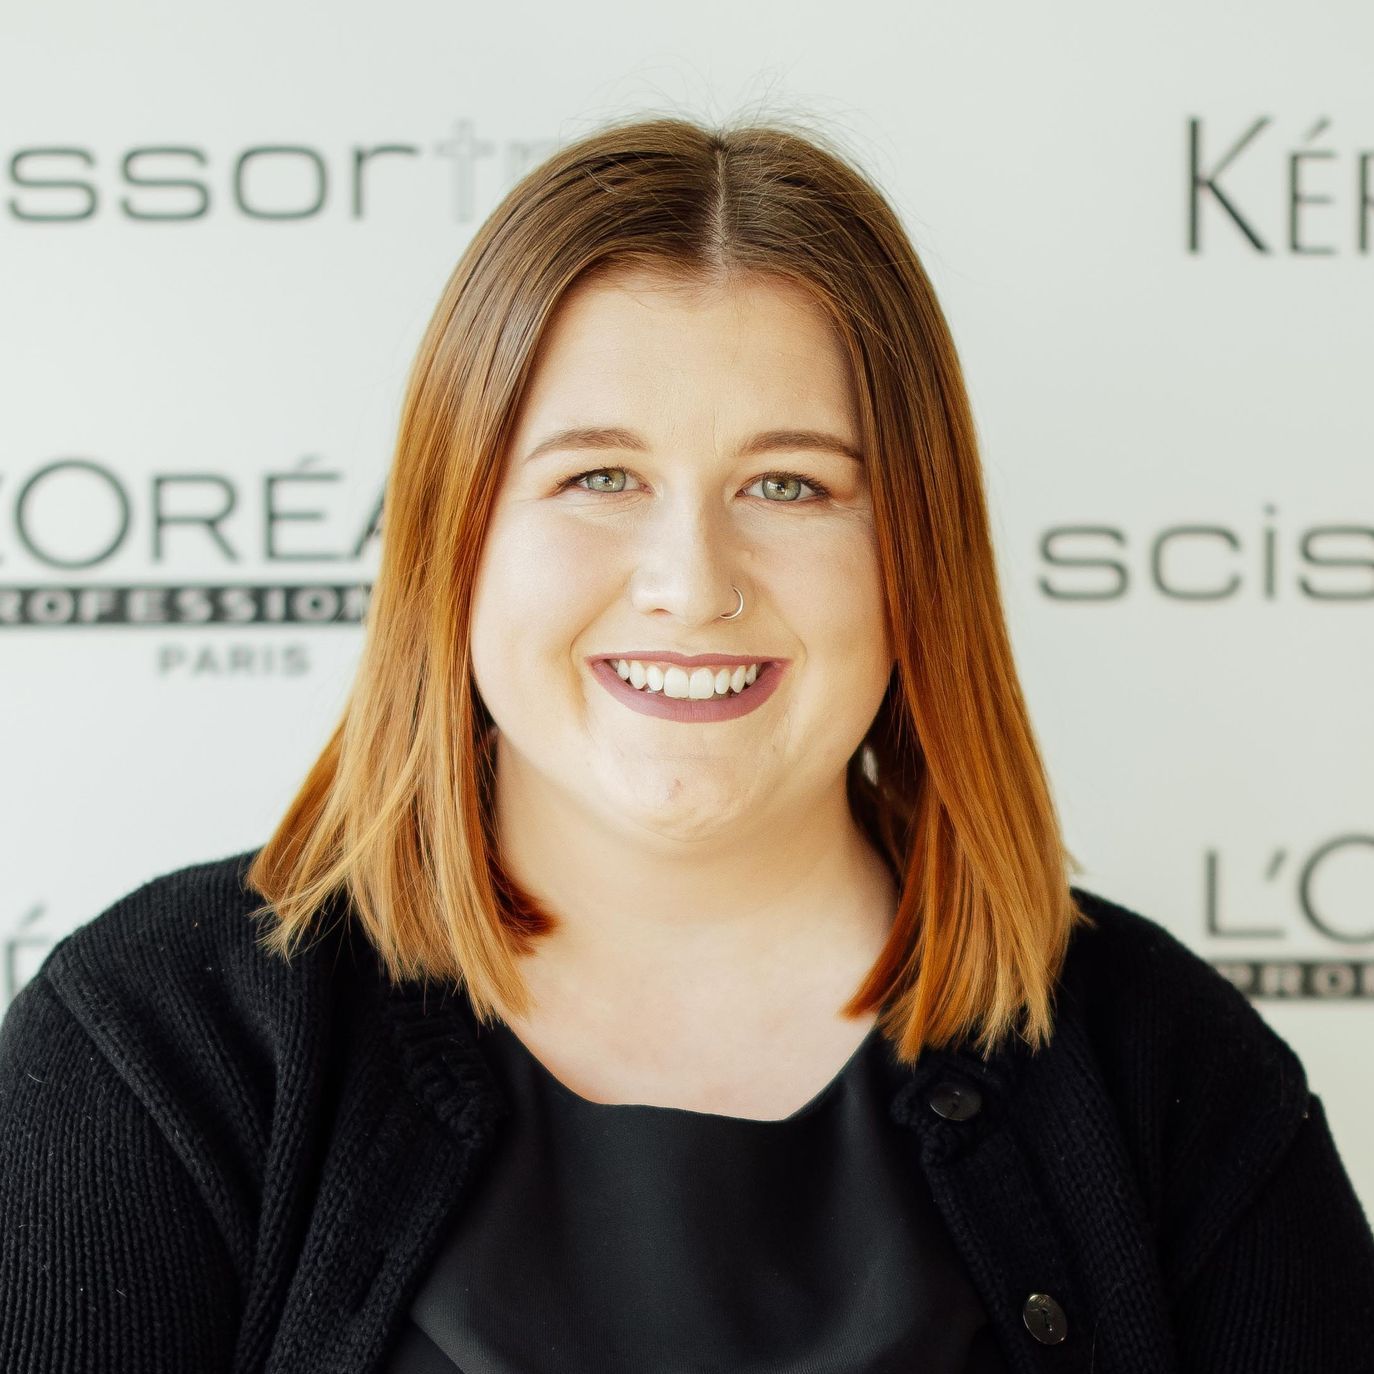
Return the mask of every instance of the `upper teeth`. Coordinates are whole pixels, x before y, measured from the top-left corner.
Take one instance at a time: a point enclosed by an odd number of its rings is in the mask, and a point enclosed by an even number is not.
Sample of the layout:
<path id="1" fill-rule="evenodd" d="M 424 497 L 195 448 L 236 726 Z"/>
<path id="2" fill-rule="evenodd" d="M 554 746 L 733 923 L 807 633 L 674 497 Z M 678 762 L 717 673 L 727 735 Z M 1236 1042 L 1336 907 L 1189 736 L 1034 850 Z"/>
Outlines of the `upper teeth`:
<path id="1" fill-rule="evenodd" d="M 733 668 L 703 666 L 688 670 L 679 665 L 620 659 L 612 661 L 619 676 L 636 688 L 659 692 L 670 698 L 703 700 L 733 692 L 737 693 L 755 681 L 761 664 L 754 663 Z"/>

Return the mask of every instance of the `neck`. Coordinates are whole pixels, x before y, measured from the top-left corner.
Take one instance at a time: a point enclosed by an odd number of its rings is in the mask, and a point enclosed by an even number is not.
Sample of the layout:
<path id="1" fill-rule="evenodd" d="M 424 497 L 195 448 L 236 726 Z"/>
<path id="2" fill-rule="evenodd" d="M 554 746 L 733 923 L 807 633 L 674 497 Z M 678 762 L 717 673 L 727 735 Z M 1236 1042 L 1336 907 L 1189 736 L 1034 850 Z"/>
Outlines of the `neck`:
<path id="1" fill-rule="evenodd" d="M 697 840 L 648 842 L 630 826 L 609 834 L 598 818 L 543 791 L 497 795 L 503 862 L 517 881 L 561 921 L 520 965 L 534 1003 L 527 1015 L 574 1019 L 608 1028 L 655 1024 L 670 1034 L 706 1024 L 736 1028 L 777 1026 L 791 1019 L 838 1015 L 882 949 L 896 908 L 897 881 L 851 815 L 841 780 L 833 794 L 787 818 L 773 814 L 757 827 L 728 827 Z"/>

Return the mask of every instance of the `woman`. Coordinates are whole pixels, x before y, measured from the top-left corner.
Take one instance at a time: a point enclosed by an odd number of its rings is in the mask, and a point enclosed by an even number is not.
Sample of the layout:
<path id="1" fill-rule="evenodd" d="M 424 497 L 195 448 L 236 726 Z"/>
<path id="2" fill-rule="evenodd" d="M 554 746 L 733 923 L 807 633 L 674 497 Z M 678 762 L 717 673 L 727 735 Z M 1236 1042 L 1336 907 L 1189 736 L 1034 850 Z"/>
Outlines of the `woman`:
<path id="1" fill-rule="evenodd" d="M 384 505 L 383 551 L 357 681 L 337 730 L 264 847 L 157 878 L 61 941 L 0 1028 L 0 1364 L 5 1370 L 529 1374 L 557 1371 L 1348 1371 L 1373 1368 L 1374 1240 L 1298 1058 L 1231 985 L 1155 923 L 1075 886 L 1003 624 L 972 420 L 950 332 L 910 243 L 878 190 L 822 139 L 782 128 L 705 129 L 681 119 L 614 124 L 562 150 L 515 186 L 458 263 L 417 355 Z"/>

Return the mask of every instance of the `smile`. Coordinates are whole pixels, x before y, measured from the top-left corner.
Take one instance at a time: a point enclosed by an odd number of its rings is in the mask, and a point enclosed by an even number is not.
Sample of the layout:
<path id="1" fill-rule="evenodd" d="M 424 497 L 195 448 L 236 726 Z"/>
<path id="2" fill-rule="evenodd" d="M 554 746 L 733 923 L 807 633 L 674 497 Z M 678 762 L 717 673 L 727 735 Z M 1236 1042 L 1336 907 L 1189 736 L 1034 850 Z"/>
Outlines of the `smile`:
<path id="1" fill-rule="evenodd" d="M 639 687 L 621 677 L 614 661 L 599 659 L 593 664 L 593 673 L 614 697 L 640 713 L 683 722 L 703 723 L 730 720 L 747 714 L 761 706 L 777 687 L 786 664 L 771 660 L 731 678 L 724 695 L 704 696 L 708 689 L 714 693 L 715 683 L 707 683 L 705 670 L 694 670 L 700 680 L 693 682 L 691 673 L 686 674 L 688 692 L 694 688 L 704 697 L 675 695 L 652 687 L 652 678 Z M 680 679 L 667 679 L 664 684 L 674 691 L 681 691 L 684 685 Z M 741 676 L 743 680 L 737 690 L 733 684 Z"/>

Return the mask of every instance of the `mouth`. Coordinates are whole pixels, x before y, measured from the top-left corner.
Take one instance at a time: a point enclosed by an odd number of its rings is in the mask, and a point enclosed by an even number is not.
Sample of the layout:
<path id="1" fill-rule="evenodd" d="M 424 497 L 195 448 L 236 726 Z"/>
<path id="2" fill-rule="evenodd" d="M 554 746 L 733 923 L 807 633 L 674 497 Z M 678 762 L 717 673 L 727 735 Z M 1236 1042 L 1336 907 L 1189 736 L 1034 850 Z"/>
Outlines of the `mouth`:
<path id="1" fill-rule="evenodd" d="M 733 684 L 740 678 L 738 672 L 731 680 L 724 693 L 708 697 L 670 696 L 661 687 L 655 688 L 647 682 L 639 688 L 621 677 L 613 659 L 599 658 L 593 664 L 593 674 L 618 701 L 643 714 L 686 723 L 723 722 L 747 715 L 762 706 L 777 688 L 787 663 L 779 660 L 740 660 L 737 667 L 757 663 L 758 668 L 752 679 L 743 681 L 737 690 Z M 728 666 L 728 660 L 717 659 L 712 662 L 722 668 Z M 678 677 L 673 685 L 681 691 L 682 682 Z"/>

